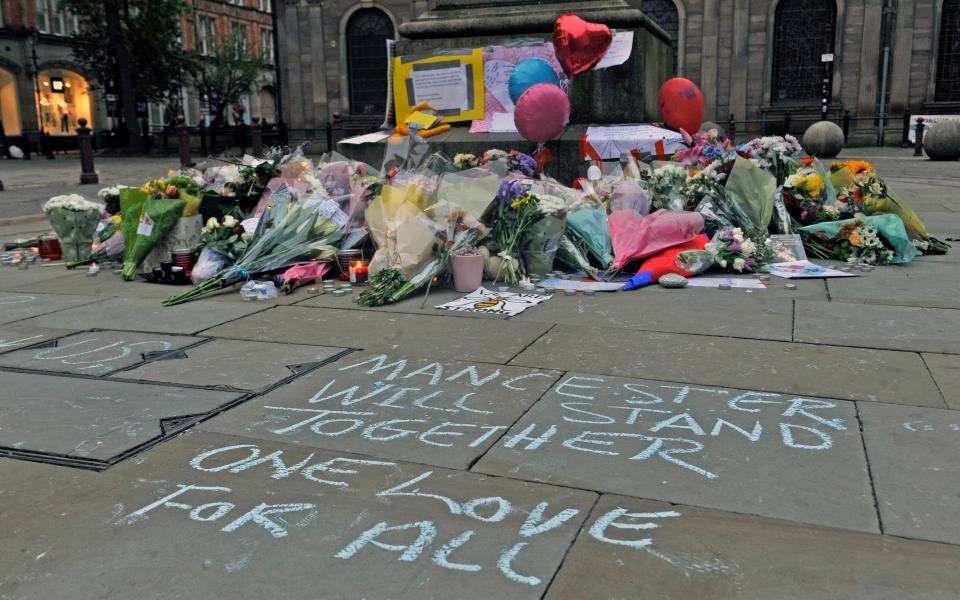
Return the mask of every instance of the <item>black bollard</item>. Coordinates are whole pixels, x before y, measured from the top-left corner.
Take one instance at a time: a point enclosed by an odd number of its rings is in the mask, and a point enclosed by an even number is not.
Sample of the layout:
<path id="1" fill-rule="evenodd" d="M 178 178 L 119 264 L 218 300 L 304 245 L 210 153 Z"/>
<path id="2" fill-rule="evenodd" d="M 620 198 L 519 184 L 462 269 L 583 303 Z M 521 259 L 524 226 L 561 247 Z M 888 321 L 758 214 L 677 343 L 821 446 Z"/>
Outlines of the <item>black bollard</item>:
<path id="1" fill-rule="evenodd" d="M 190 134 L 188 127 L 183 116 L 177 116 L 177 130 L 179 153 L 179 158 L 181 167 L 192 167 L 194 164 L 191 159 Z"/>
<path id="2" fill-rule="evenodd" d="M 95 184 L 99 183 L 99 179 L 94 167 L 94 163 L 91 133 L 91 129 L 86 126 L 88 121 L 84 118 L 80 118 L 78 122 L 80 126 L 77 130 L 79 152 L 80 152 L 81 169 L 80 184 Z"/>
<path id="3" fill-rule="evenodd" d="M 916 125 L 916 129 L 914 151 L 914 156 L 923 156 L 923 150 L 924 120 L 922 117 L 918 117 Z"/>

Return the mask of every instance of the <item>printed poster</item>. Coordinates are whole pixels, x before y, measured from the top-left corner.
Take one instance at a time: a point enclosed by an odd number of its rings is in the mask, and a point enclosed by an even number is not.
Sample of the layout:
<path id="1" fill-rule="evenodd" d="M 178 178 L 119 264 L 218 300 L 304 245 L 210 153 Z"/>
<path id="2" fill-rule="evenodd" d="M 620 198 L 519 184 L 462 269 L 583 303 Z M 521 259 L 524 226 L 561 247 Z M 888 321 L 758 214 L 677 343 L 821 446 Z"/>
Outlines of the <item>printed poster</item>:
<path id="1" fill-rule="evenodd" d="M 478 49 L 462 49 L 440 50 L 426 54 L 394 57 L 393 66 L 394 115 L 397 123 L 403 123 L 419 103 L 429 102 L 444 122 L 464 121 L 484 118 L 484 80 L 482 50 Z"/>
<path id="2" fill-rule="evenodd" d="M 475 313 L 514 316 L 521 313 L 530 307 L 541 303 L 553 296 L 522 293 L 504 292 L 495 292 L 482 287 L 477 290 L 461 298 L 435 307 L 439 309 L 461 312 L 471 312 Z"/>

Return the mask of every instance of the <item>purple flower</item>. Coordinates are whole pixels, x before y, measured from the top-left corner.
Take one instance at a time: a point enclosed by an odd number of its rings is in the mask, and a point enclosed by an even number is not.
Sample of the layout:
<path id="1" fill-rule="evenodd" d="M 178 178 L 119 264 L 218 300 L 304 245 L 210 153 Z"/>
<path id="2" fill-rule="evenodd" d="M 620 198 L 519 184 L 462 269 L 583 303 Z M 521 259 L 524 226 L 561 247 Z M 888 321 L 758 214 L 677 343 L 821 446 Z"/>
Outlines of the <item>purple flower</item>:
<path id="1" fill-rule="evenodd" d="M 504 180 L 501 184 L 497 194 L 497 199 L 502 202 L 507 203 L 511 203 L 524 194 L 524 188 L 522 184 L 519 180 Z"/>
<path id="2" fill-rule="evenodd" d="M 801 212 L 801 221 L 809 221 L 815 216 L 816 212 L 816 207 L 811 205 L 812 206 L 805 206 Z"/>
<path id="3" fill-rule="evenodd" d="M 508 167 L 510 171 L 519 172 L 528 177 L 535 177 L 537 170 L 537 161 L 530 156 L 516 151 L 512 151 L 508 157 Z"/>
<path id="4" fill-rule="evenodd" d="M 741 248 L 740 244 L 738 241 L 734 239 L 728 244 L 727 249 L 730 252 L 739 252 Z"/>
<path id="5" fill-rule="evenodd" d="M 719 232 L 721 237 L 725 237 L 727 238 L 732 237 L 733 233 L 731 228 L 725 228 Z"/>

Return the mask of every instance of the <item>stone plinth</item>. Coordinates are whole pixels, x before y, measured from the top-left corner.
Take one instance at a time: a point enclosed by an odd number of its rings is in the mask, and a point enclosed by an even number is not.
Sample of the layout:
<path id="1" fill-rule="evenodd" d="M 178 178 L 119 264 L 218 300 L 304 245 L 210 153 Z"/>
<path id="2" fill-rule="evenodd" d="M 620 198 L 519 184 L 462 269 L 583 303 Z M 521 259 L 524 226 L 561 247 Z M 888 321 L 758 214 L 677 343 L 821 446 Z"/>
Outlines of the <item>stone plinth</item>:
<path id="1" fill-rule="evenodd" d="M 670 36 L 640 11 L 629 6 L 624 0 L 604 1 L 548 2 L 537 4 L 515 0 L 438 0 L 436 8 L 399 27 L 400 37 L 396 50 L 398 55 L 413 54 L 440 48 L 470 48 L 516 43 L 522 39 L 550 40 L 556 18 L 565 13 L 574 13 L 586 20 L 605 24 L 613 29 L 634 31 L 634 47 L 630 58 L 622 65 L 598 71 L 590 71 L 575 77 L 571 92 L 572 108 L 571 122 L 602 124 L 650 121 L 657 118 L 656 104 L 659 87 L 670 75 L 671 63 Z"/>

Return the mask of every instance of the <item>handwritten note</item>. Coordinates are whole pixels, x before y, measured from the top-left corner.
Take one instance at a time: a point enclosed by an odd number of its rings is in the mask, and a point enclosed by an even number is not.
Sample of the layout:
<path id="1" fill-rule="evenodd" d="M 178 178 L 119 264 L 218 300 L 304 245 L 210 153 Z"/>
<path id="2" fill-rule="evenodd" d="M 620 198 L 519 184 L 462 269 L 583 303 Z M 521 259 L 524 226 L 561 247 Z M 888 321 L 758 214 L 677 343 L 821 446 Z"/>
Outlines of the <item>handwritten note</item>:
<path id="1" fill-rule="evenodd" d="M 417 103 L 428 102 L 437 110 L 454 110 L 463 111 L 468 109 L 468 92 L 466 71 L 463 66 L 424 70 L 416 70 L 412 72 L 412 78 L 414 94 Z"/>
<path id="2" fill-rule="evenodd" d="M 620 65 L 626 62 L 629 58 L 632 52 L 634 37 L 634 31 L 615 32 L 610 46 L 606 53 L 601 59 L 593 68 L 593 70 L 598 70 Z"/>

